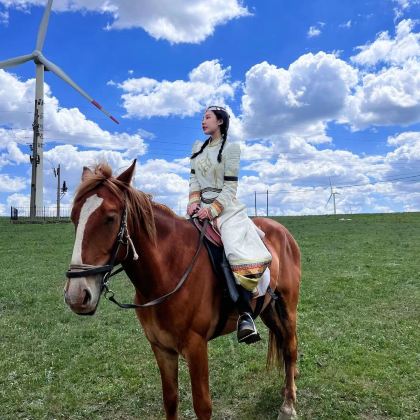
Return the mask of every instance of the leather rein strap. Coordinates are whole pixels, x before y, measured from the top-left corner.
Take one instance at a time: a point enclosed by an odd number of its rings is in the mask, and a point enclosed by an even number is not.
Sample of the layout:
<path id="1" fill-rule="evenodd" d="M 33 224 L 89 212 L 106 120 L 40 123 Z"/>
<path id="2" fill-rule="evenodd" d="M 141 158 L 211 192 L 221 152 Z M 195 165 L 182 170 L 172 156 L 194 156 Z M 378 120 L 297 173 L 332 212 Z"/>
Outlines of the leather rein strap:
<path id="1" fill-rule="evenodd" d="M 146 303 L 142 304 L 123 304 L 118 302 L 114 297 L 115 293 L 108 288 L 107 281 L 104 285 L 105 290 L 105 297 L 109 300 L 117 305 L 121 308 L 126 309 L 147 308 L 161 303 L 166 300 L 172 295 L 178 291 L 183 285 L 191 272 L 198 257 L 203 244 L 203 239 L 208 225 L 208 221 L 206 218 L 203 225 L 203 230 L 201 231 L 197 248 L 192 260 L 189 266 L 179 281 L 176 287 L 170 292 L 160 297 Z"/>
<path id="2" fill-rule="evenodd" d="M 203 240 L 208 226 L 208 221 L 206 218 L 203 224 L 203 228 L 200 233 L 199 239 L 196 251 L 190 264 L 179 281 L 176 287 L 170 292 L 158 298 L 143 304 L 127 304 L 118 302 L 115 298 L 115 293 L 108 287 L 109 279 L 123 270 L 123 266 L 114 271 L 115 261 L 121 244 L 127 245 L 127 256 L 129 244 L 133 246 L 133 251 L 135 251 L 130 238 L 127 227 L 127 213 L 125 208 L 124 210 L 121 225 L 117 236 L 112 255 L 108 264 L 103 266 L 93 266 L 85 264 L 75 265 L 71 265 L 65 276 L 69 278 L 79 278 L 104 273 L 102 280 L 101 292 L 105 290 L 104 295 L 107 299 L 114 303 L 121 308 L 126 309 L 147 308 L 162 303 L 179 290 L 185 282 L 191 272 L 198 257 L 203 244 Z M 127 241 L 124 241 L 124 236 Z"/>

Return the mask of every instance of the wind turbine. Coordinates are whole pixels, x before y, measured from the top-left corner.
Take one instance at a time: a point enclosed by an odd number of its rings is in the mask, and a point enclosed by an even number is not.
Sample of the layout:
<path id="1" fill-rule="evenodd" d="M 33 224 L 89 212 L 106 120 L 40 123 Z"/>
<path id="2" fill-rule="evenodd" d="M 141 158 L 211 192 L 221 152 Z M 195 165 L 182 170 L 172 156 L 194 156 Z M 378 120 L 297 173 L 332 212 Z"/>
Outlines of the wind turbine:
<path id="1" fill-rule="evenodd" d="M 330 187 L 331 193 L 329 198 L 326 204 L 326 206 L 327 206 L 331 199 L 332 197 L 333 199 L 334 211 L 334 215 L 336 215 L 336 206 L 335 195 L 340 194 L 340 193 L 333 191 L 332 182 L 331 184 L 331 179 L 329 176 Z"/>
<path id="2" fill-rule="evenodd" d="M 49 18 L 52 6 L 53 0 L 48 0 L 39 29 L 35 49 L 32 53 L 2 61 L 0 61 L 0 69 L 17 66 L 33 59 L 36 66 L 35 110 L 34 114 L 33 133 L 32 155 L 30 159 L 32 166 L 30 212 L 31 218 L 41 215 L 43 207 L 43 120 L 44 96 L 44 70 L 51 71 L 71 86 L 96 107 L 106 115 L 113 121 L 118 124 L 120 123 L 96 101 L 81 88 L 59 67 L 47 59 L 42 53 L 48 25 Z"/>

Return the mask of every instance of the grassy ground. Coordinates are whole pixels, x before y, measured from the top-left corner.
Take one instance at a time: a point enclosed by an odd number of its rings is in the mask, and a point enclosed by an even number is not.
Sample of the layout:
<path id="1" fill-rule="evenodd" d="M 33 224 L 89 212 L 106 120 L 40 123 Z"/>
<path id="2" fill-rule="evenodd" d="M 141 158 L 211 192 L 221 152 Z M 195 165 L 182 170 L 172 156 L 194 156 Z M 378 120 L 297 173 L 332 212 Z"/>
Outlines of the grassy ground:
<path id="1" fill-rule="evenodd" d="M 297 239 L 302 250 L 303 274 L 299 313 L 300 367 L 301 375 L 298 381 L 298 412 L 301 419 L 362 419 L 419 418 L 419 377 L 420 213 L 346 216 L 349 220 L 339 221 L 337 216 L 280 218 Z M 12 225 L 2 219 L 0 229 L 0 419 L 62 419 L 158 419 L 163 417 L 159 375 L 151 350 L 132 312 L 120 310 L 110 303 L 102 301 L 96 317 L 79 317 L 71 313 L 63 301 L 64 272 L 69 262 L 74 237 L 72 225 Z M 274 419 L 281 402 L 279 373 L 264 370 L 268 336 L 260 323 L 263 341 L 253 346 L 238 346 L 233 336 L 221 337 L 210 344 L 211 386 L 215 419 Z M 186 366 L 182 362 L 180 375 L 181 418 L 194 418 Z M 119 275 L 114 284 L 122 300 L 131 300 L 132 290 L 124 275 Z"/>

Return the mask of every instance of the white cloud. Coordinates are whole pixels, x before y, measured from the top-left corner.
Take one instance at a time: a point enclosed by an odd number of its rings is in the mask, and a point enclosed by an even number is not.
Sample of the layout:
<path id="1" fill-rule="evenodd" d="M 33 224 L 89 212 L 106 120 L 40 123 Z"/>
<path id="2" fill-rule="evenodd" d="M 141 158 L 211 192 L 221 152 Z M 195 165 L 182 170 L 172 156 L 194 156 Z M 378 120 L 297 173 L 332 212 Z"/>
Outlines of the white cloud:
<path id="1" fill-rule="evenodd" d="M 416 22 L 407 18 L 399 22 L 396 28 L 396 34 L 393 40 L 387 31 L 381 32 L 373 43 L 367 44 L 357 48 L 362 51 L 350 59 L 354 63 L 371 69 L 375 66 L 383 65 L 377 71 L 365 72 L 353 95 L 349 97 L 347 110 L 343 111 L 343 115 L 340 121 L 349 123 L 354 131 L 373 126 L 400 125 L 406 126 L 420 121 L 420 33 L 415 33 L 414 29 Z"/>
<path id="2" fill-rule="evenodd" d="M 307 33 L 307 37 L 310 38 L 316 37 L 320 35 L 321 34 L 321 30 L 318 27 L 314 26 L 310 26 L 310 27 Z"/>
<path id="3" fill-rule="evenodd" d="M 206 105 L 215 104 L 223 105 L 227 99 L 233 98 L 238 83 L 231 83 L 229 79 L 230 67 L 223 68 L 217 59 L 203 62 L 189 73 L 188 80 L 162 81 L 144 77 L 136 79 L 130 78 L 118 85 L 125 92 L 122 96 L 124 106 L 128 117 L 149 118 L 153 116 L 167 116 L 171 115 L 190 116 L 203 110 Z"/>
<path id="4" fill-rule="evenodd" d="M 406 61 L 402 67 L 392 67 L 382 70 L 377 73 L 366 74 L 362 80 L 362 84 L 357 87 L 354 95 L 348 100 L 348 107 L 343 117 L 342 121 L 348 121 L 354 130 L 358 130 L 366 128 L 373 125 L 390 125 L 394 124 L 407 125 L 415 123 L 420 121 L 420 61 L 413 59 Z"/>
<path id="5" fill-rule="evenodd" d="M 395 145 L 399 146 L 407 144 L 410 145 L 414 146 L 416 145 L 420 146 L 420 132 L 415 132 L 409 131 L 411 132 L 405 132 L 398 134 L 394 136 L 390 136 L 387 141 L 389 145 Z"/>
<path id="6" fill-rule="evenodd" d="M 348 21 L 339 25 L 340 28 L 349 29 L 352 27 L 352 20 L 348 20 Z"/>
<path id="7" fill-rule="evenodd" d="M 154 38 L 167 40 L 172 43 L 198 43 L 203 41 L 214 32 L 216 26 L 224 24 L 233 19 L 251 15 L 243 5 L 241 0 L 191 0 L 187 2 L 182 0 L 135 0 L 62 0 L 54 2 L 53 10 L 62 12 L 69 11 L 86 11 L 109 15 L 111 19 L 106 28 L 111 29 L 120 29 L 141 28 Z M 45 5 L 45 0 L 0 0 L 0 4 L 19 9 L 26 9 L 34 5 Z"/>
<path id="8" fill-rule="evenodd" d="M 248 207 L 249 215 L 254 213 L 254 191 L 257 191 L 257 200 L 258 214 L 265 214 L 265 191 L 270 190 L 269 198 L 270 214 L 282 215 L 323 214 L 333 212 L 332 202 L 326 205 L 330 193 L 329 180 L 331 176 L 334 189 L 341 194 L 336 196 L 337 212 L 342 213 L 404 211 L 404 209 L 414 211 L 420 209 L 418 186 L 420 182 L 420 132 L 407 132 L 388 138 L 388 144 L 395 149 L 385 155 L 361 156 L 348 151 L 327 149 L 319 150 L 304 139 L 297 136 L 284 135 L 268 143 L 262 142 L 247 144 L 242 154 L 242 170 L 252 171 L 257 175 L 243 176 L 240 180 L 239 197 Z M 417 173 L 417 178 L 412 177 Z"/>
<path id="9" fill-rule="evenodd" d="M 329 177 L 331 177 L 336 190 L 341 193 L 337 198 L 337 208 L 340 213 L 384 211 L 388 209 L 404 208 L 415 210 L 420 208 L 419 198 L 412 184 L 381 183 L 371 184 L 377 181 L 395 178 L 412 170 L 418 172 L 415 159 L 420 160 L 420 138 L 418 132 L 406 132 L 388 139 L 389 147 L 396 148 L 384 156 L 361 157 L 353 153 L 340 150 L 318 150 L 301 138 L 289 138 L 287 145 L 276 141 L 265 143 L 247 145 L 250 150 L 243 150 L 242 171 L 252 170 L 255 175 L 246 175 L 241 177 L 239 185 L 238 196 L 247 206 L 251 215 L 254 211 L 254 191 L 260 192 L 257 196 L 258 215 L 265 214 L 266 189 L 270 191 L 269 202 L 271 214 L 323 214 L 332 212 L 331 202 L 326 208 L 329 192 Z M 75 189 L 80 181 L 82 167 L 86 165 L 91 166 L 103 160 L 109 161 L 116 175 L 130 165 L 131 159 L 124 157 L 121 151 L 81 151 L 71 145 L 59 145 L 45 153 L 46 161 L 44 169 L 44 195 L 46 204 L 54 204 L 56 181 L 50 169 L 61 162 L 62 180 L 66 180 L 70 190 L 62 202 L 64 207 L 70 203 Z M 138 163 L 134 183 L 136 187 L 153 195 L 156 201 L 164 203 L 182 214 L 185 210 L 188 194 L 189 158 L 172 160 L 152 159 Z M 29 204 L 28 196 L 21 193 L 13 193 L 7 200 L 8 205 L 25 206 Z M 339 188 L 340 185 L 369 184 L 349 188 Z M 267 162 L 269 156 L 277 158 L 273 163 Z M 248 162 L 246 159 L 246 153 L 253 153 Z M 258 157 L 262 157 L 260 162 L 254 160 Z"/>
<path id="10" fill-rule="evenodd" d="M 20 191 L 26 188 L 26 181 L 24 178 L 20 177 L 16 177 L 10 176 L 6 174 L 0 174 L 0 192 L 15 192 Z"/>
<path id="11" fill-rule="evenodd" d="M 416 6 L 420 4 L 420 0 L 392 0 L 398 5 L 394 8 L 395 18 L 396 19 L 398 19 L 402 17 L 406 11 L 408 11 L 411 7 L 416 5 Z"/>
<path id="12" fill-rule="evenodd" d="M 267 160 L 271 158 L 275 155 L 275 148 L 273 143 L 261 142 L 242 142 L 241 145 L 241 161 L 245 162 L 246 161 L 253 161 L 261 159 L 262 160 Z"/>
<path id="13" fill-rule="evenodd" d="M 385 163 L 388 166 L 387 174 L 394 177 L 416 175 L 420 175 L 420 132 L 408 131 L 410 132 L 404 132 L 394 136 L 390 136 L 388 139 L 388 143 L 391 147 L 395 145 L 395 149 L 386 154 Z"/>
<path id="14" fill-rule="evenodd" d="M 321 185 L 328 185 L 328 178 L 338 179 L 343 180 L 347 183 L 354 183 L 369 182 L 369 175 L 373 174 L 372 170 L 377 171 L 377 168 L 373 169 L 374 163 L 370 158 L 364 159 L 350 152 L 338 150 L 332 150 L 328 149 L 320 151 L 312 146 L 308 146 L 306 152 L 294 155 L 289 152 L 284 154 L 280 154 L 274 163 L 267 161 L 260 161 L 249 164 L 244 169 L 257 171 L 259 176 L 263 179 L 269 179 L 272 183 L 281 182 L 290 183 L 295 187 Z"/>
<path id="15" fill-rule="evenodd" d="M 100 128 L 98 124 L 88 119 L 76 108 L 64 108 L 60 107 L 58 99 L 53 96 L 49 87 L 45 83 L 44 130 L 44 143 L 54 142 L 74 144 L 103 149 L 130 150 L 131 154 L 142 155 L 148 150 L 141 135 L 137 133 L 132 134 L 106 131 Z M 32 126 L 33 114 L 33 107 L 35 83 L 34 78 L 23 81 L 11 73 L 0 69 L 0 100 L 3 109 L 0 115 L 0 125 L 14 129 L 12 135 L 17 132 L 15 140 L 23 143 L 31 143 L 32 133 L 28 128 Z M 5 140 L 0 139 L 0 144 Z"/>
<path id="16" fill-rule="evenodd" d="M 29 208 L 30 204 L 30 196 L 25 194 L 19 193 L 15 193 L 10 195 L 9 195 L 6 201 L 7 201 L 7 209 L 10 209 L 11 206 L 19 208 L 25 208 L 25 209 Z"/>
<path id="17" fill-rule="evenodd" d="M 68 145 L 58 145 L 44 153 L 44 195 L 47 200 L 54 196 L 56 186 L 56 182 L 51 169 L 61 164 L 61 178 L 66 181 L 69 191 L 66 200 L 69 200 L 80 182 L 82 170 L 84 166 L 92 167 L 101 162 L 108 162 L 114 170 L 114 172 L 119 173 L 131 163 L 131 158 L 127 158 L 123 152 L 110 150 L 80 150 L 74 145 L 66 144 Z"/>
<path id="18" fill-rule="evenodd" d="M 247 134 L 252 138 L 264 138 L 285 133 L 296 133 L 307 138 L 313 137 L 315 142 L 330 141 L 325 135 L 325 122 L 335 119 L 345 106 L 349 94 L 352 88 L 357 82 L 357 71 L 342 60 L 331 54 L 320 52 L 315 55 L 311 53 L 302 56 L 289 66 L 288 70 L 274 66 L 266 62 L 255 65 L 246 73 L 244 92 L 242 99 L 243 119 Z"/>
<path id="19" fill-rule="evenodd" d="M 402 65 L 410 58 L 420 56 L 420 33 L 413 33 L 416 22 L 410 19 L 406 19 L 399 22 L 396 28 L 396 34 L 393 40 L 387 31 L 379 33 L 376 40 L 372 43 L 357 47 L 360 52 L 351 58 L 353 62 L 360 65 L 373 66 L 381 62 L 394 65 Z"/>
<path id="20" fill-rule="evenodd" d="M 59 145 L 45 153 L 44 176 L 44 201 L 54 203 L 56 187 L 56 180 L 53 175 L 52 168 L 61 165 L 61 178 L 66 181 L 69 191 L 63 199 L 63 205 L 70 204 L 75 190 L 79 184 L 83 166 L 93 167 L 100 162 L 106 162 L 112 167 L 114 175 L 118 175 L 132 163 L 132 158 L 126 156 L 123 152 L 107 150 L 102 151 L 90 150 L 83 151 L 72 145 Z M 137 161 L 134 184 L 138 188 L 145 192 L 152 194 L 158 202 L 162 202 L 175 209 L 179 208 L 178 201 L 187 200 L 188 194 L 189 159 L 184 159 L 169 161 L 162 159 L 151 159 L 144 162 Z"/>
<path id="21" fill-rule="evenodd" d="M 3 11 L 0 11 L 0 25 L 7 25 L 9 21 L 9 14 L 7 10 Z"/>
<path id="22" fill-rule="evenodd" d="M 309 30 L 308 28 L 307 37 L 309 38 L 318 37 L 321 33 L 321 28 L 325 26 L 325 23 L 323 22 L 318 22 L 316 25 L 310 26 Z"/>
<path id="23" fill-rule="evenodd" d="M 7 165 L 15 165 L 29 162 L 29 155 L 24 154 L 20 149 L 16 141 L 16 137 L 13 131 L 0 128 L 0 169 Z"/>
<path id="24" fill-rule="evenodd" d="M 412 5 L 410 4 L 415 4 L 419 2 L 416 0 L 394 0 L 402 9 L 406 9 L 410 7 Z"/>

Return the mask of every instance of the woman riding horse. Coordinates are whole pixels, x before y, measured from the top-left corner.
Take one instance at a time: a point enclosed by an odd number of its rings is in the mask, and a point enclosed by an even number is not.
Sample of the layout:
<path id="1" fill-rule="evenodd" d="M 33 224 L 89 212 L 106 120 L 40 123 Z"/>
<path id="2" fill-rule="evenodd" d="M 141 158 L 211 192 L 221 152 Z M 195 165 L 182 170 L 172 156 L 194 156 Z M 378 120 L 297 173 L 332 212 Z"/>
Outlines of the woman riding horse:
<path id="1" fill-rule="evenodd" d="M 252 297 L 252 293 L 258 294 L 257 286 L 260 281 L 268 286 L 270 276 L 269 265 L 272 259 L 271 255 L 260 238 L 256 226 L 247 215 L 246 206 L 238 201 L 236 197 L 240 159 L 240 148 L 239 144 L 227 142 L 227 136 L 229 125 L 229 113 L 221 106 L 209 106 L 205 112 L 202 122 L 202 128 L 205 134 L 211 136 L 203 143 L 198 141 L 194 143 L 191 159 L 191 169 L 189 195 L 189 203 L 187 209 L 188 215 L 193 216 L 195 213 L 200 220 L 209 219 L 220 232 L 226 255 L 237 283 L 242 288 L 238 305 L 239 315 L 237 330 L 238 341 L 249 344 L 261 340 L 251 315 L 249 301 Z"/>
<path id="2" fill-rule="evenodd" d="M 134 188 L 132 182 L 135 167 L 134 163 L 116 178 L 107 164 L 98 165 L 93 171 L 84 167 L 81 183 L 74 198 L 71 218 L 76 228 L 75 241 L 65 288 L 65 301 L 74 312 L 82 315 L 92 315 L 96 312 L 103 290 L 108 291 L 109 271 L 120 263 L 134 286 L 136 313 L 153 351 L 161 374 L 164 407 L 167 420 L 178 419 L 178 361 L 180 356 L 186 360 L 190 376 L 194 410 L 199 420 L 211 419 L 212 407 L 209 385 L 207 342 L 218 336 L 234 331 L 238 314 L 230 309 L 224 329 L 218 332 L 218 323 L 225 315 L 222 280 L 215 274 L 206 250 L 197 244 L 199 235 L 192 223 L 176 215 L 164 205 L 154 202 L 149 195 Z M 300 279 L 300 253 L 298 245 L 284 226 L 269 218 L 256 218 L 252 221 L 266 234 L 265 241 L 272 257 L 270 285 L 273 295 L 266 294 L 260 317 L 269 329 L 267 362 L 284 366 L 285 378 L 283 393 L 284 398 L 279 418 L 290 419 L 295 417 L 296 388 L 295 383 L 297 351 L 296 321 Z M 225 176 L 238 176 L 226 169 Z M 228 155 L 228 146 L 223 155 Z"/>

